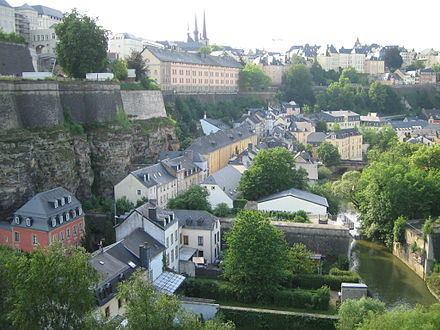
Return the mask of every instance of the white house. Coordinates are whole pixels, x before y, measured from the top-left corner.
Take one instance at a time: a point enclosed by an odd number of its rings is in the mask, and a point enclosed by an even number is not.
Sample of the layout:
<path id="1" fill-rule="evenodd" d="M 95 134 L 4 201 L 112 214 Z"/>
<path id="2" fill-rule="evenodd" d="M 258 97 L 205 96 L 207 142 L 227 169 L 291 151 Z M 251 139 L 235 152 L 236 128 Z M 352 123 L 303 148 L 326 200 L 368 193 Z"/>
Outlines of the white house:
<path id="1" fill-rule="evenodd" d="M 120 221 L 115 228 L 116 232 L 116 241 L 120 240 L 126 237 L 136 230 L 141 229 L 151 236 L 160 243 L 165 246 L 165 255 L 168 267 L 174 271 L 179 272 L 179 223 L 172 211 L 164 210 L 154 205 L 154 203 L 148 202 L 124 215 L 119 218 Z"/>
<path id="2" fill-rule="evenodd" d="M 295 212 L 302 210 L 311 215 L 327 216 L 328 203 L 327 199 L 321 196 L 305 191 L 292 188 L 266 197 L 259 200 L 257 206 L 258 210 L 267 211 L 278 211 Z"/>
<path id="3" fill-rule="evenodd" d="M 180 243 L 183 248 L 191 248 L 196 250 L 196 256 L 205 258 L 208 263 L 212 263 L 219 257 L 220 251 L 220 239 L 221 241 L 220 232 L 220 220 L 209 212 L 196 210 L 173 210 L 173 211 L 178 219 L 180 227 Z"/>
<path id="4" fill-rule="evenodd" d="M 201 183 L 201 187 L 206 187 L 209 193 L 208 200 L 212 208 L 215 208 L 218 204 L 223 203 L 227 204 L 231 209 L 233 206 L 233 200 L 237 198 L 239 194 L 237 190 L 242 173 L 238 169 L 233 166 L 227 166 L 217 171 L 212 174 Z"/>
<path id="5" fill-rule="evenodd" d="M 310 182 L 314 182 L 318 180 L 318 164 L 316 160 L 311 157 L 309 153 L 302 151 L 303 152 L 298 152 L 295 156 L 295 167 L 298 171 L 301 168 L 307 171 L 307 178 Z"/>

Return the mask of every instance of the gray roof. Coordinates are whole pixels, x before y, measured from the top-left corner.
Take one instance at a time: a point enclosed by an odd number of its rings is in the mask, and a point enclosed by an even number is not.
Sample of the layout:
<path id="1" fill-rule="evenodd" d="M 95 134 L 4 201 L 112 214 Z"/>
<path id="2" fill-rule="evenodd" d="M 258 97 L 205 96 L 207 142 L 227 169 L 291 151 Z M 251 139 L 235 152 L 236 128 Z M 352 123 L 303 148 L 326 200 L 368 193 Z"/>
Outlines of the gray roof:
<path id="1" fill-rule="evenodd" d="M 0 0 L 0 5 L 3 6 L 10 7 L 13 8 L 8 4 L 9 3 L 4 0 Z"/>
<path id="2" fill-rule="evenodd" d="M 360 135 L 362 134 L 356 129 L 350 128 L 352 129 L 343 129 L 332 132 L 328 132 L 327 134 L 327 138 L 338 138 L 336 139 L 344 138 L 349 136 L 353 136 Z"/>
<path id="3" fill-rule="evenodd" d="M 60 11 L 56 9 L 55 9 L 40 5 L 31 6 L 38 11 L 39 15 L 53 16 L 54 17 L 62 19 L 63 17 L 63 13 Z"/>
<path id="4" fill-rule="evenodd" d="M 130 234 L 124 238 L 123 243 L 124 247 L 132 253 L 139 259 L 139 246 L 144 244 L 146 241 L 150 250 L 150 257 L 154 257 L 161 253 L 165 250 L 165 246 L 164 246 L 159 242 L 147 233 L 141 228 L 137 228 Z"/>
<path id="5" fill-rule="evenodd" d="M 212 174 L 203 181 L 202 184 L 206 184 L 217 185 L 229 196 L 233 199 L 237 198 L 239 194 L 238 190 L 237 190 L 242 173 L 233 166 L 227 166 Z"/>
<path id="6" fill-rule="evenodd" d="M 28 47 L 24 44 L 11 43 L 2 41 L 0 41 L 0 75 L 20 75 L 24 72 L 35 72 L 32 62 L 32 58 Z"/>
<path id="7" fill-rule="evenodd" d="M 211 230 L 214 228 L 215 224 L 219 219 L 217 217 L 206 211 L 192 210 L 173 210 L 173 211 L 178 219 L 180 225 L 184 228 L 198 229 Z"/>
<path id="8" fill-rule="evenodd" d="M 212 66 L 231 67 L 238 68 L 242 68 L 242 64 L 241 64 L 231 57 L 220 57 L 197 53 L 180 52 L 172 50 L 164 49 L 160 49 L 155 47 L 147 46 L 146 48 L 155 56 L 160 60 L 164 62 L 172 62 L 194 64 Z"/>
<path id="9" fill-rule="evenodd" d="M 428 122 L 424 120 L 414 121 L 406 121 L 408 122 L 402 121 L 395 121 L 393 120 L 388 123 L 394 128 L 392 129 L 409 129 L 419 127 L 424 128 L 428 126 Z"/>
<path id="10" fill-rule="evenodd" d="M 80 202 L 76 199 L 74 195 L 61 186 L 56 188 L 43 192 L 37 194 L 14 213 L 14 218 L 12 225 L 16 227 L 26 227 L 26 223 L 23 219 L 30 218 L 32 221 L 31 229 L 47 231 L 60 227 L 64 222 L 75 220 L 80 217 L 84 217 Z M 15 216 L 20 218 L 20 224 L 15 223 Z M 55 227 L 52 226 L 52 219 L 56 219 L 56 223 Z M 66 220 L 65 214 L 69 214 L 69 220 Z M 69 195 L 71 200 L 72 201 L 68 202 Z M 60 222 L 60 216 L 62 217 Z"/>
<path id="11" fill-rule="evenodd" d="M 288 196 L 292 196 L 312 203 L 328 207 L 329 206 L 326 198 L 309 192 L 293 188 L 277 193 L 271 195 L 261 199 L 257 202 L 263 202 Z"/>
<path id="12" fill-rule="evenodd" d="M 100 280 L 98 286 L 101 286 L 107 282 L 114 277 L 127 270 L 130 269 L 128 262 L 124 262 L 114 257 L 108 253 L 105 249 L 101 250 L 94 252 L 90 261 L 92 265 L 98 272 L 100 276 Z M 114 245 L 120 244 L 119 242 Z"/>
<path id="13" fill-rule="evenodd" d="M 201 170 L 199 166 L 198 166 L 192 161 L 189 158 L 182 155 L 178 157 L 174 158 L 167 158 L 161 161 L 162 164 L 167 167 L 171 168 L 175 171 L 178 172 L 192 170 L 193 174 L 200 171 Z M 180 165 L 180 170 L 179 168 Z"/>
<path id="14" fill-rule="evenodd" d="M 326 134 L 323 132 L 313 132 L 307 136 L 307 143 L 320 143 L 324 141 L 326 137 Z"/>
<path id="15" fill-rule="evenodd" d="M 143 184 L 147 187 L 151 187 L 157 185 L 163 185 L 168 183 L 176 179 L 176 177 L 172 176 L 161 163 L 158 163 L 153 165 L 139 169 L 130 173 L 133 175 Z"/>
<path id="16" fill-rule="evenodd" d="M 14 8 L 17 10 L 30 10 L 37 11 L 36 9 L 26 3 L 21 6 L 17 7 Z M 0 0 L 0 4 L 1 2 L 3 0 Z"/>
<path id="17" fill-rule="evenodd" d="M 159 160 L 161 161 L 168 158 L 173 159 L 182 156 L 184 156 L 186 152 L 184 151 L 160 151 Z M 207 160 L 203 158 L 199 152 L 193 151 L 193 162 L 199 163 L 200 162 L 204 162 Z"/>
<path id="18" fill-rule="evenodd" d="M 125 219 L 127 219 L 133 212 L 137 212 L 150 221 L 156 225 L 163 229 L 165 229 L 172 225 L 176 222 L 178 221 L 174 215 L 174 212 L 169 210 L 165 210 L 159 207 L 158 207 L 151 202 L 148 202 L 143 205 L 137 208 L 128 215 Z M 156 208 L 156 214 L 157 220 L 154 220 L 150 218 L 149 213 L 149 209 L 151 208 Z M 169 222 L 165 225 L 164 226 L 165 219 L 170 216 L 172 217 L 172 221 Z"/>
<path id="19" fill-rule="evenodd" d="M 202 154 L 207 154 L 231 144 L 248 138 L 257 134 L 247 125 L 242 126 L 237 128 L 225 130 L 221 130 L 206 136 L 203 136 L 193 140 L 187 150 L 191 150 L 196 151 Z"/>
<path id="20" fill-rule="evenodd" d="M 223 121 L 219 119 L 207 118 L 203 118 L 200 120 L 203 120 L 220 129 L 230 129 L 231 127 L 223 122 Z"/>

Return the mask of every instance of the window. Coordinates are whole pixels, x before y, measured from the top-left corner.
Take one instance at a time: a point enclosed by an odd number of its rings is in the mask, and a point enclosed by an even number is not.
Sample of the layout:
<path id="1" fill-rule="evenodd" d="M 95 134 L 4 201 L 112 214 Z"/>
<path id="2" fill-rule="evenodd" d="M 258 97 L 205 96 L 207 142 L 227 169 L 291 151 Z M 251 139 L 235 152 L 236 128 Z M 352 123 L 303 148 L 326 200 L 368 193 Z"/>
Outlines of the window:
<path id="1" fill-rule="evenodd" d="M 122 300 L 120 297 L 118 300 L 118 308 L 119 310 L 122 306 L 123 305 Z"/>
<path id="2" fill-rule="evenodd" d="M 141 195 L 141 190 L 137 190 L 137 195 Z"/>
<path id="3" fill-rule="evenodd" d="M 198 236 L 198 246 L 203 246 L 203 236 Z"/>
<path id="4" fill-rule="evenodd" d="M 173 237 L 174 239 L 173 234 L 172 232 L 171 235 L 171 240 L 170 238 L 171 245 L 173 242 Z"/>
<path id="5" fill-rule="evenodd" d="M 64 231 L 61 231 L 60 234 L 60 240 L 64 240 Z"/>
<path id="6" fill-rule="evenodd" d="M 204 257 L 204 252 L 202 251 L 198 251 L 198 257 Z"/>
<path id="7" fill-rule="evenodd" d="M 66 231 L 66 234 L 67 238 L 70 238 L 70 231 L 69 227 Z"/>
<path id="8" fill-rule="evenodd" d="M 20 217 L 19 216 L 15 216 L 14 218 L 14 222 L 17 224 L 20 224 Z"/>
<path id="9" fill-rule="evenodd" d="M 32 235 L 32 245 L 37 245 L 38 243 L 38 236 L 36 235 Z"/>
<path id="10" fill-rule="evenodd" d="M 52 235 L 52 242 L 55 242 L 57 240 L 57 236 L 56 235 Z"/>
<path id="11" fill-rule="evenodd" d="M 77 228 L 76 224 L 73 228 L 73 231 L 74 235 L 77 235 Z"/>
<path id="12" fill-rule="evenodd" d="M 178 237 L 177 230 L 175 230 L 175 241 L 177 242 Z"/>
<path id="13" fill-rule="evenodd" d="M 83 222 L 80 222 L 79 225 L 80 231 L 84 230 L 83 229 Z"/>
<path id="14" fill-rule="evenodd" d="M 170 247 L 169 246 L 169 237 L 167 237 L 166 240 L 166 248 Z"/>
<path id="15" fill-rule="evenodd" d="M 212 186 L 211 189 L 214 190 L 215 190 L 215 186 Z"/>
<path id="16" fill-rule="evenodd" d="M 180 235 L 180 244 L 183 244 L 182 239 L 182 232 Z"/>
<path id="17" fill-rule="evenodd" d="M 177 261 L 178 259 L 178 248 L 176 245 L 175 250 L 175 257 Z"/>
<path id="18" fill-rule="evenodd" d="M 108 318 L 110 317 L 110 307 L 109 306 L 105 308 L 105 317 Z"/>
<path id="19" fill-rule="evenodd" d="M 18 232 L 14 232 L 14 240 L 15 242 L 19 242 L 20 240 L 20 233 Z"/>
<path id="20" fill-rule="evenodd" d="M 184 235 L 183 238 L 183 243 L 184 245 L 188 245 L 189 243 L 189 239 L 187 235 Z"/>
<path id="21" fill-rule="evenodd" d="M 174 250 L 171 250 L 171 263 L 175 262 L 174 261 Z"/>

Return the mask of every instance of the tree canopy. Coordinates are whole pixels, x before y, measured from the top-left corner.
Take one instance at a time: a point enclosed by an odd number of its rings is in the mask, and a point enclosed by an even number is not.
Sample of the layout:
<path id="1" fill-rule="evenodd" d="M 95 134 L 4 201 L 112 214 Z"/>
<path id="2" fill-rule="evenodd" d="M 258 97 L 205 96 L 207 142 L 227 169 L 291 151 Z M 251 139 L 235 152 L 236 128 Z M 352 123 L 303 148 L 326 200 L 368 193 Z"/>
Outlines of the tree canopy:
<path id="1" fill-rule="evenodd" d="M 289 267 L 293 274 L 306 274 L 317 273 L 317 266 L 315 262 L 310 257 L 313 253 L 309 250 L 307 248 L 304 244 L 300 243 L 296 243 L 289 249 L 289 257 L 290 267 Z"/>
<path id="2" fill-rule="evenodd" d="M 401 67 L 403 60 L 397 47 L 393 47 L 387 49 L 384 54 L 384 60 L 386 69 L 387 68 L 391 71 L 393 71 Z"/>
<path id="3" fill-rule="evenodd" d="M 397 94 L 393 90 L 390 86 L 383 84 L 379 81 L 374 81 L 370 86 L 368 93 L 369 99 L 372 107 L 376 108 L 378 112 L 385 114 L 389 114 L 398 113 L 402 112 L 403 106 Z"/>
<path id="4" fill-rule="evenodd" d="M 132 51 L 128 57 L 126 57 L 127 67 L 129 69 L 135 69 L 136 79 L 136 81 L 140 81 L 144 78 L 147 78 L 148 73 L 147 64 L 141 53 L 136 51 Z"/>
<path id="5" fill-rule="evenodd" d="M 275 291 L 279 288 L 280 284 L 285 277 L 289 268 L 288 249 L 282 232 L 271 225 L 268 219 L 262 214 L 258 212 L 248 211 L 241 211 L 231 229 L 226 235 L 226 241 L 228 248 L 225 253 L 224 266 L 224 275 L 231 283 L 238 294 L 248 301 L 257 301 L 270 299 Z"/>
<path id="6" fill-rule="evenodd" d="M 175 198 L 169 199 L 168 204 L 168 208 L 173 209 L 201 210 L 205 210 L 210 211 L 211 207 L 207 199 L 209 193 L 205 187 L 197 186 L 192 186 L 187 190 L 178 194 Z"/>
<path id="7" fill-rule="evenodd" d="M 244 90 L 252 90 L 259 91 L 267 89 L 270 85 L 271 81 L 270 77 L 265 73 L 261 67 L 253 63 L 249 62 L 245 64 L 244 69 L 240 72 L 239 83 L 240 87 Z"/>
<path id="8" fill-rule="evenodd" d="M 72 247 L 67 248 L 60 243 L 53 243 L 46 249 L 39 247 L 27 255 L 20 253 L 14 253 L 7 249 L 0 248 L 0 274 L 9 274 L 4 279 L 2 275 L 2 282 L 6 279 L 10 288 L 5 296 L 0 297 L 9 306 L 0 313 L 5 315 L 14 327 L 21 329 L 40 329 L 44 328 L 59 329 L 77 329 L 81 328 L 86 318 L 95 306 L 96 302 L 94 292 L 89 289 L 96 284 L 98 279 L 97 273 L 89 261 L 90 255 L 86 254 L 84 249 Z"/>
<path id="9" fill-rule="evenodd" d="M 339 164 L 340 160 L 340 155 L 337 147 L 332 144 L 329 142 L 323 142 L 318 146 L 317 151 L 318 158 L 327 166 L 331 166 Z"/>
<path id="10" fill-rule="evenodd" d="M 375 299 L 362 297 L 361 299 L 357 300 L 348 300 L 343 303 L 340 307 L 338 313 L 339 319 L 337 323 L 337 329 L 342 330 L 352 330 L 357 329 L 361 326 L 363 321 L 370 317 L 377 317 L 377 315 L 385 312 L 385 304 L 380 301 Z M 382 329 L 381 327 L 378 328 Z"/>
<path id="11" fill-rule="evenodd" d="M 123 59 L 118 59 L 113 63 L 112 68 L 112 73 L 114 74 L 115 78 L 121 81 L 126 80 L 128 77 L 127 62 Z"/>
<path id="12" fill-rule="evenodd" d="M 262 197 L 288 189 L 293 188 L 304 189 L 306 186 L 306 181 L 307 173 L 302 169 L 297 170 L 294 168 L 295 164 L 294 156 L 285 148 L 278 147 L 259 151 L 253 160 L 252 166 L 246 171 L 242 175 L 238 189 L 241 193 L 242 197 L 248 200 L 257 200 Z"/>
<path id="13" fill-rule="evenodd" d="M 106 69 L 108 61 L 107 58 L 107 39 L 108 31 L 97 25 L 96 20 L 85 15 L 81 14 L 74 9 L 69 13 L 64 15 L 64 21 L 55 26 L 55 31 L 59 41 L 56 46 L 56 52 L 57 62 L 70 77 L 77 78 L 85 78 L 87 72 L 102 72 Z"/>
<path id="14" fill-rule="evenodd" d="M 285 98 L 289 100 L 296 100 L 294 101 L 301 105 L 307 104 L 312 105 L 315 103 L 315 96 L 312 89 L 312 76 L 308 68 L 303 64 L 296 64 L 291 66 L 286 73 L 283 82 L 283 90 Z"/>
<path id="15" fill-rule="evenodd" d="M 8 33 L 4 33 L 0 28 L 0 40 L 3 41 L 14 43 L 18 43 L 27 44 L 27 42 L 24 36 L 21 35 L 13 32 Z"/>

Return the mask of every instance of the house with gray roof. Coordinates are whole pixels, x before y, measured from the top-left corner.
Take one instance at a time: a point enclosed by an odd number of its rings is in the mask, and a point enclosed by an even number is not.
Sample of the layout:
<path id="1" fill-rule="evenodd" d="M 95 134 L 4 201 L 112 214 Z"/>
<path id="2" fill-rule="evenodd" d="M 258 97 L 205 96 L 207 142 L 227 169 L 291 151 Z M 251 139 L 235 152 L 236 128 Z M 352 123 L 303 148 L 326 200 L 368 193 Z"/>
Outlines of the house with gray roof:
<path id="1" fill-rule="evenodd" d="M 180 233 L 182 248 L 191 249 L 193 250 L 193 255 L 197 257 L 203 257 L 208 263 L 212 263 L 219 257 L 221 245 L 220 228 L 220 219 L 206 211 L 192 210 L 172 210 L 178 219 L 181 232 Z"/>
<path id="2" fill-rule="evenodd" d="M 173 157 L 165 157 L 156 164 L 144 167 L 131 172 L 114 187 L 115 196 L 115 200 L 125 197 L 135 205 L 139 200 L 155 200 L 160 207 L 165 207 L 169 199 L 186 190 L 193 185 L 200 184 L 207 176 L 206 160 L 203 160 L 199 153 L 195 153 L 190 150 L 177 154 L 169 154 Z M 202 169 L 198 164 L 205 165 Z"/>
<path id="3" fill-rule="evenodd" d="M 261 199 L 257 203 L 257 209 L 263 211 L 276 211 L 295 212 L 302 210 L 311 215 L 323 217 L 327 217 L 327 211 L 329 206 L 326 198 L 309 192 L 293 188 L 270 195 Z"/>
<path id="4" fill-rule="evenodd" d="M 149 46 L 146 46 L 142 52 L 142 56 L 148 62 L 149 75 L 153 79 L 160 85 L 162 90 L 175 93 L 204 93 L 208 92 L 217 93 L 238 93 L 238 84 L 239 72 L 243 67 L 241 63 L 229 56 L 213 56 L 201 53 L 194 53 L 161 48 Z"/>
<path id="5" fill-rule="evenodd" d="M 14 212 L 13 219 L 9 226 L 3 224 L 0 229 L 0 236 L 5 235 L 11 237 L 7 241 L 2 240 L 13 248 L 25 251 L 30 252 L 39 245 L 46 247 L 51 243 L 59 240 L 68 246 L 79 246 L 84 235 L 84 213 L 80 203 L 71 192 L 62 187 L 58 187 L 47 191 L 38 193 L 16 211 Z"/>
<path id="6" fill-rule="evenodd" d="M 205 135 L 210 135 L 208 134 L 214 133 L 220 130 L 226 130 L 232 128 L 226 124 L 221 120 L 217 119 L 208 118 L 205 112 L 204 118 L 200 119 L 200 125 L 201 123 L 202 130 Z"/>
<path id="7" fill-rule="evenodd" d="M 201 186 L 206 187 L 209 193 L 208 200 L 212 208 L 218 207 L 216 206 L 221 203 L 225 203 L 228 207 L 233 208 L 233 200 L 239 197 L 238 187 L 239 183 L 242 173 L 237 167 L 229 165 L 212 174 L 201 183 Z"/>

